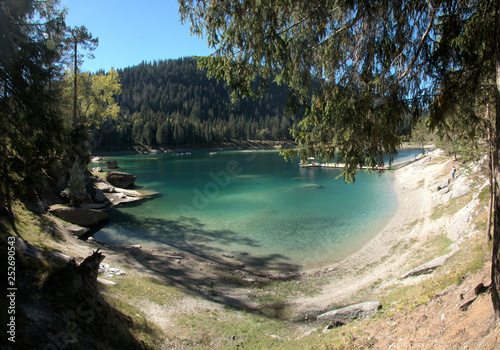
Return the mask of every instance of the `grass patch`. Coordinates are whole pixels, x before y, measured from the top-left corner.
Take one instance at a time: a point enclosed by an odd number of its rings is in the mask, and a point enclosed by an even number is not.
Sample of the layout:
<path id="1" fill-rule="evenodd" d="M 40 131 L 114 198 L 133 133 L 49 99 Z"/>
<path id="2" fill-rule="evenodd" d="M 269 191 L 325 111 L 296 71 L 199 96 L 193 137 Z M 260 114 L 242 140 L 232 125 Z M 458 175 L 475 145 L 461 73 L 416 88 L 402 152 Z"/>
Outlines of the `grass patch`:
<path id="1" fill-rule="evenodd" d="M 460 197 L 451 199 L 447 202 L 442 204 L 435 207 L 431 215 L 431 220 L 436 220 L 444 216 L 452 215 L 456 213 L 461 209 L 468 203 L 472 200 L 472 195 L 468 195 Z"/>
<path id="2" fill-rule="evenodd" d="M 389 317 L 397 310 L 412 310 L 416 307 L 426 303 L 437 293 L 447 288 L 452 285 L 458 285 L 462 280 L 464 275 L 477 272 L 489 261 L 491 252 L 491 246 L 484 245 L 484 240 L 479 237 L 475 237 L 462 246 L 444 265 L 437 269 L 434 276 L 416 285 L 400 287 L 394 287 L 384 296 L 382 296 L 381 301 L 383 305 L 396 305 L 392 308 L 385 308 L 383 312 L 379 313 L 382 318 Z M 440 238 L 436 238 L 436 241 L 441 242 L 443 248 L 447 241 Z"/>
<path id="3" fill-rule="evenodd" d="M 198 349 L 238 349 L 242 348 L 253 349 L 298 349 L 325 348 L 325 340 L 321 332 L 313 331 L 314 336 L 300 338 L 304 332 L 300 330 L 293 324 L 280 320 L 275 320 L 249 312 L 229 309 L 223 310 L 212 310 L 206 309 L 199 312 L 195 315 L 179 315 L 175 329 L 175 333 L 167 334 L 170 348 L 177 348 L 190 347 Z"/>
<path id="4" fill-rule="evenodd" d="M 453 242 L 445 235 L 433 235 L 428 239 L 416 253 L 413 258 L 414 262 L 410 266 L 411 269 L 419 266 L 423 263 L 430 261 L 435 258 L 442 256 L 451 252 L 450 246 Z"/>
<path id="5" fill-rule="evenodd" d="M 286 319 L 292 316 L 287 304 L 288 298 L 302 295 L 305 296 L 313 296 L 319 293 L 320 287 L 324 283 L 320 277 L 311 277 L 304 280 L 288 280 L 286 281 L 276 280 L 266 284 L 259 288 L 255 294 L 254 297 L 258 299 L 260 312 L 267 317 L 275 319 Z"/>
<path id="6" fill-rule="evenodd" d="M 117 295 L 122 297 L 125 300 L 131 300 L 139 302 L 146 300 L 161 305 L 170 305 L 181 300 L 186 294 L 185 294 L 177 288 L 169 285 L 155 278 L 147 277 L 142 277 L 134 274 L 130 274 L 124 276 L 115 286 L 103 287 L 103 291 L 107 294 Z"/>
<path id="7" fill-rule="evenodd" d="M 489 186 L 486 186 L 479 194 L 477 198 L 478 198 L 481 204 L 487 206 L 489 205 L 490 195 L 490 191 Z"/>
<path id="8" fill-rule="evenodd" d="M 12 210 L 14 213 L 14 228 L 5 216 L 0 216 L 0 222 L 8 234 L 19 237 L 32 243 L 42 250 L 50 251 L 57 248 L 57 243 L 64 241 L 54 226 L 53 222 L 46 218 L 47 217 L 37 215 L 26 209 L 24 205 L 19 201 L 15 201 L 12 205 Z"/>
<path id="9" fill-rule="evenodd" d="M 126 315 L 130 316 L 134 322 L 132 327 L 130 327 L 130 331 L 135 338 L 140 340 L 149 348 L 160 348 L 162 341 L 165 337 L 161 329 L 155 324 L 147 319 L 138 308 L 120 299 L 120 298 L 109 293 L 110 294 L 105 294 L 106 301 L 114 308 Z"/>

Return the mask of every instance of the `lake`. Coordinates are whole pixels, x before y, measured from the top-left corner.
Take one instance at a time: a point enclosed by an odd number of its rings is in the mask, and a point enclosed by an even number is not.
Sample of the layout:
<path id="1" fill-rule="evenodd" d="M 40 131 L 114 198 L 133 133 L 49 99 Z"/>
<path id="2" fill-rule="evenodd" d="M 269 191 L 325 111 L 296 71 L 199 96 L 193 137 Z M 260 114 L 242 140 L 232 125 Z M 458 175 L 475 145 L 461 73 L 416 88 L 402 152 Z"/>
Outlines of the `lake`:
<path id="1" fill-rule="evenodd" d="M 355 184 L 345 184 L 342 179 L 335 179 L 342 171 L 338 169 L 301 168 L 298 161 L 286 162 L 278 152 L 270 151 L 245 152 L 226 151 L 213 154 L 209 152 L 194 152 L 182 155 L 161 154 L 155 155 L 112 156 L 106 158 L 117 160 L 121 171 L 129 172 L 137 176 L 136 184 L 139 189 L 157 191 L 159 195 L 150 200 L 109 210 L 111 223 L 93 235 L 95 239 L 111 244 L 128 245 L 139 244 L 146 248 L 165 248 L 174 247 L 203 257 L 219 259 L 223 256 L 234 256 L 234 261 L 253 269 L 291 271 L 321 267 L 329 263 L 343 259 L 360 248 L 382 229 L 397 209 L 397 198 L 393 188 L 394 174 L 389 170 L 381 176 L 358 171 Z M 398 161 L 413 159 L 420 152 L 413 150 L 402 150 Z"/>

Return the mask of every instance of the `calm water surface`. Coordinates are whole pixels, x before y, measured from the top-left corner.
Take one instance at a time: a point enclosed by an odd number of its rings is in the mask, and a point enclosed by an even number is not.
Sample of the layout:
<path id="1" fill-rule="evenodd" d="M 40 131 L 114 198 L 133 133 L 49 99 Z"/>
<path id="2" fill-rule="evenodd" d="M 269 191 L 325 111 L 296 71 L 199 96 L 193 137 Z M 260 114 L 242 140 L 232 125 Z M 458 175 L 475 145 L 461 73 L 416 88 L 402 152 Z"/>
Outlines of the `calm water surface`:
<path id="1" fill-rule="evenodd" d="M 362 246 L 387 223 L 397 208 L 397 199 L 393 189 L 393 176 L 390 171 L 380 176 L 359 171 L 355 184 L 345 184 L 342 179 L 334 180 L 342 172 L 336 169 L 300 168 L 297 162 L 285 162 L 278 152 L 233 152 L 225 151 L 212 155 L 207 152 L 193 152 L 189 155 L 140 155 L 107 157 L 117 160 L 121 170 L 137 175 L 136 185 L 141 189 L 157 191 L 161 195 L 141 203 L 110 210 L 111 224 L 94 234 L 95 239 L 114 244 L 137 244 L 152 248 L 166 248 L 170 246 L 203 256 L 220 258 L 222 254 L 234 256 L 234 262 L 243 263 L 249 268 L 289 271 L 317 267 L 344 258 Z M 399 160 L 413 159 L 417 151 L 402 151 Z"/>

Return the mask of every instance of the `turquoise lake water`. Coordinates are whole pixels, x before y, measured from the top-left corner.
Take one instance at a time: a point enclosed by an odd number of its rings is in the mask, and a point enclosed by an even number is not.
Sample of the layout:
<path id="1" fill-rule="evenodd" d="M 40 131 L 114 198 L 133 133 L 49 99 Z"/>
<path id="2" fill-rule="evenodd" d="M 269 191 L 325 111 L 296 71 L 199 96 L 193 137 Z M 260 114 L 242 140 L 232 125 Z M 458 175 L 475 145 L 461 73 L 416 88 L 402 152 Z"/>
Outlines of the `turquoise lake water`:
<path id="1" fill-rule="evenodd" d="M 359 171 L 354 184 L 346 184 L 340 179 L 334 179 L 342 172 L 336 169 L 300 168 L 297 162 L 286 162 L 278 152 L 265 151 L 251 152 L 226 151 L 211 155 L 207 152 L 193 152 L 189 155 L 143 155 L 106 157 L 118 161 L 119 170 L 137 175 L 136 185 L 139 189 L 157 191 L 159 195 L 143 202 L 109 210 L 111 224 L 96 233 L 93 238 L 107 243 L 126 245 L 138 244 L 150 248 L 166 248 L 173 247 L 205 257 L 221 258 L 222 254 L 234 256 L 231 261 L 244 264 L 248 268 L 292 271 L 317 267 L 342 259 L 360 248 L 381 229 L 396 212 L 397 200 L 393 187 L 393 175 L 390 170 L 381 176 Z M 400 151 L 399 161 L 413 159 L 418 151 Z"/>

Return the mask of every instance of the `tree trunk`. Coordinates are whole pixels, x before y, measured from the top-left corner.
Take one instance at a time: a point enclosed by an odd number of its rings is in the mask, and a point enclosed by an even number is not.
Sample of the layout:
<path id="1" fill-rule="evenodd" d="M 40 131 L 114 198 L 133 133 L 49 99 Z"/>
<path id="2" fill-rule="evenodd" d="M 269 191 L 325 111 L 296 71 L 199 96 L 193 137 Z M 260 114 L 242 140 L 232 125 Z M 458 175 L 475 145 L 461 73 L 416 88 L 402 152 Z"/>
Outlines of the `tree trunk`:
<path id="1" fill-rule="evenodd" d="M 500 150 L 500 24 L 500 0 L 496 0 L 495 19 L 495 29 L 494 33 L 495 39 L 496 82 L 495 97 L 495 148 L 493 160 L 494 176 L 495 181 L 494 212 L 493 247 L 492 256 L 492 266 L 491 270 L 492 288 L 492 302 L 497 320 L 500 320 L 500 233 L 500 191 L 498 187 L 500 180 L 500 167 L 498 151 Z"/>
<path id="2" fill-rule="evenodd" d="M 74 86 L 73 107 L 73 127 L 77 127 L 77 77 L 78 69 L 77 62 L 78 64 L 77 55 L 77 41 L 76 32 L 74 35 L 75 44 L 74 49 Z"/>
<path id="3" fill-rule="evenodd" d="M 488 127 L 488 164 L 489 170 L 488 168 L 490 186 L 489 187 L 489 206 L 487 224 L 486 237 L 488 245 L 491 242 L 492 238 L 491 232 L 492 228 L 493 208 L 495 192 L 494 169 L 494 163 L 493 159 L 494 155 L 494 142 L 492 126 L 490 124 Z M 487 106 L 487 122 L 489 122 L 489 106 Z"/>

